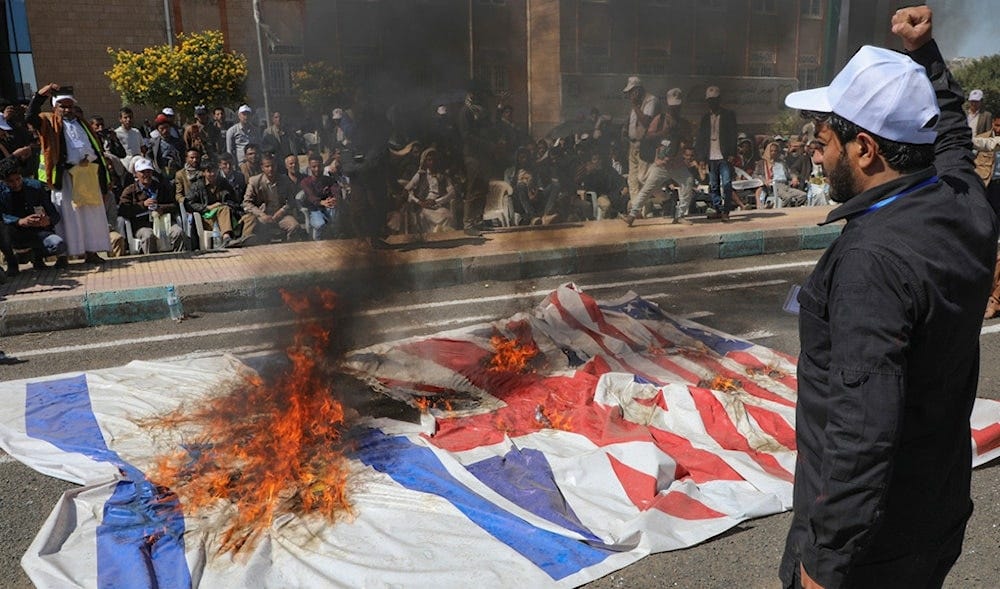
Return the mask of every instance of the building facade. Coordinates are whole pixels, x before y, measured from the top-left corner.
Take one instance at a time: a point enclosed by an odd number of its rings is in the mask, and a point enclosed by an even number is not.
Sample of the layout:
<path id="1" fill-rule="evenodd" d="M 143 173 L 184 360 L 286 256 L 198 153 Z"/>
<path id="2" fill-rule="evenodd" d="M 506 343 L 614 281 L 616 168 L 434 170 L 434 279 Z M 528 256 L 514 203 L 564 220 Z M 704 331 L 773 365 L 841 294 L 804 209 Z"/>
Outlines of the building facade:
<path id="1" fill-rule="evenodd" d="M 255 107 L 263 107 L 265 87 L 271 110 L 298 109 L 290 73 L 307 61 L 327 61 L 347 71 L 364 91 L 384 100 L 423 104 L 460 98 L 470 78 L 476 78 L 514 106 L 515 120 L 538 134 L 593 107 L 617 117 L 627 109 L 620 90 L 629 75 L 640 75 L 652 92 L 680 86 L 688 94 L 688 116 L 697 116 L 705 86 L 720 85 L 727 105 L 739 110 L 744 126 L 764 126 L 780 111 L 782 97 L 791 90 L 821 85 L 862 43 L 886 44 L 889 17 L 901 1 L 801 0 L 257 0 L 80 0 L 58 3 L 47 0 L 3 0 L 5 33 L 0 40 L 0 87 L 7 99 L 25 98 L 45 82 L 72 84 L 86 111 L 112 116 L 121 104 L 103 73 L 112 66 L 108 48 L 137 50 L 166 42 L 178 33 L 214 29 L 223 31 L 228 47 L 248 56 L 248 98 Z M 258 32 L 253 5 L 258 4 L 263 25 Z"/>

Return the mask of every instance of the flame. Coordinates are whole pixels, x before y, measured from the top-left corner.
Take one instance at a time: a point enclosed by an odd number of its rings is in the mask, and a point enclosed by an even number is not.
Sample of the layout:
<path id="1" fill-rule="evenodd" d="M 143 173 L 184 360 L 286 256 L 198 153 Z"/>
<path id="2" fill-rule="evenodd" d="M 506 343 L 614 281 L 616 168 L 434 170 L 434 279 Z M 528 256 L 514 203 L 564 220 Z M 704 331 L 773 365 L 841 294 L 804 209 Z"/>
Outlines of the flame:
<path id="1" fill-rule="evenodd" d="M 708 388 L 715 390 L 726 392 L 735 392 L 740 388 L 741 384 L 739 381 L 721 376 L 722 375 L 716 375 L 708 384 Z"/>
<path id="2" fill-rule="evenodd" d="M 550 408 L 543 405 L 539 405 L 536 410 L 536 420 L 544 427 L 566 431 L 572 431 L 572 421 L 569 412 L 563 413 Z"/>
<path id="3" fill-rule="evenodd" d="M 539 354 L 539 350 L 535 342 L 523 342 L 518 339 L 509 339 L 499 335 L 495 335 L 489 339 L 494 351 L 487 368 L 491 372 L 504 372 L 521 373 L 525 372 L 530 361 Z"/>
<path id="4" fill-rule="evenodd" d="M 154 467 L 152 479 L 176 491 L 188 513 L 229 505 L 234 513 L 225 525 L 219 540 L 219 552 L 235 552 L 254 543 L 280 514 L 319 515 L 331 521 L 352 513 L 348 492 L 348 464 L 342 453 L 337 449 L 345 419 L 344 407 L 335 399 L 321 360 L 330 343 L 330 330 L 305 316 L 331 312 L 337 303 L 334 292 L 316 289 L 303 294 L 281 293 L 286 305 L 300 317 L 293 343 L 286 351 L 291 367 L 270 382 L 252 373 L 233 383 L 230 391 L 209 401 L 206 406 L 185 414 L 179 410 L 150 424 L 162 428 L 191 424 L 199 431 L 196 439 L 184 441 L 184 451 L 159 458 Z"/>

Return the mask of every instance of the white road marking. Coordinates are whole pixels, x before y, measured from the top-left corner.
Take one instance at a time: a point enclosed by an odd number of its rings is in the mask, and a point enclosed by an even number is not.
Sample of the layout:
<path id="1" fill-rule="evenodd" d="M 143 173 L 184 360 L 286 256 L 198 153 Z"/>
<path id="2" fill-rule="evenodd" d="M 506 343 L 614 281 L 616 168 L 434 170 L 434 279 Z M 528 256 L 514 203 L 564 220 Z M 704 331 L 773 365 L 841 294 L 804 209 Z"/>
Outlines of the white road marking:
<path id="1" fill-rule="evenodd" d="M 752 288 L 766 286 L 772 286 L 787 283 L 787 280 L 778 279 L 776 280 L 731 284 L 707 287 L 703 287 L 702 290 L 709 292 L 716 292 L 730 290 L 735 290 Z"/>
<path id="2" fill-rule="evenodd" d="M 981 330 L 981 335 L 996 333 L 1000 332 L 1000 323 L 995 323 L 987 326 L 984 326 Z"/>
<path id="3" fill-rule="evenodd" d="M 287 320 L 176 334 L 166 334 L 141 338 L 131 338 L 85 344 L 31 350 L 22 352 L 9 351 L 10 357 L 29 358 L 71 352 L 120 347 L 151 342 L 171 341 L 179 337 L 194 338 L 238 333 L 294 325 L 296 320 Z M 729 275 L 735 275 L 812 266 L 816 262 L 806 261 L 689 274 L 579 286 L 586 291 L 603 290 L 626 287 L 691 280 Z M 504 300 L 537 298 L 550 294 L 551 288 L 528 292 L 404 305 L 383 307 L 358 312 L 357 316 L 372 316 L 469 304 L 479 304 Z M 462 318 L 424 324 L 430 327 L 494 319 L 493 316 Z M 658 293 L 645 298 L 653 299 L 668 297 L 668 293 Z M 409 328 L 394 327 L 384 331 L 391 332 L 404 331 Z"/>
<path id="4" fill-rule="evenodd" d="M 746 268 L 705 272 L 681 275 L 588 285 L 577 285 L 585 291 L 603 290 L 653 284 L 674 282 L 704 278 L 788 269 L 801 267 L 814 266 L 816 262 L 808 261 L 769 265 Z M 358 315 L 369 316 L 459 305 L 490 302 L 515 299 L 536 298 L 549 294 L 553 289 L 545 289 L 522 293 L 504 294 L 500 295 L 405 305 L 384 307 L 362 311 Z"/>
<path id="5" fill-rule="evenodd" d="M 711 316 L 715 315 L 713 312 L 705 311 L 698 311 L 682 315 L 683 319 L 693 320 Z"/>
<path id="6" fill-rule="evenodd" d="M 775 336 L 776 334 L 772 332 L 765 330 L 753 330 L 736 336 L 736 337 L 747 340 L 754 340 L 770 338 Z"/>
<path id="7" fill-rule="evenodd" d="M 250 345 L 232 348 L 228 348 L 211 350 L 198 350 L 185 354 L 162 358 L 157 358 L 156 361 L 161 362 L 165 362 L 178 361 L 195 358 L 214 357 L 222 353 L 226 353 L 246 359 L 255 356 L 273 354 L 279 350 L 272 343 L 264 344 Z"/>
<path id="8" fill-rule="evenodd" d="M 391 333 L 412 331 L 428 327 L 442 327 L 454 325 L 470 324 L 488 322 L 494 321 L 498 319 L 495 315 L 483 315 L 479 316 L 458 318 L 428 322 L 415 326 L 400 326 L 392 327 L 380 330 L 381 333 Z"/>
<path id="9" fill-rule="evenodd" d="M 132 338 L 93 343 L 33 350 L 22 352 L 9 352 L 8 355 L 18 358 L 25 358 L 70 352 L 76 352 L 95 349 L 120 347 L 143 343 L 175 340 L 179 338 L 192 338 L 239 333 L 292 325 L 296 323 L 295 319 L 268 323 L 257 323 L 246 325 L 191 332 L 180 334 L 173 333 L 141 338 Z"/>

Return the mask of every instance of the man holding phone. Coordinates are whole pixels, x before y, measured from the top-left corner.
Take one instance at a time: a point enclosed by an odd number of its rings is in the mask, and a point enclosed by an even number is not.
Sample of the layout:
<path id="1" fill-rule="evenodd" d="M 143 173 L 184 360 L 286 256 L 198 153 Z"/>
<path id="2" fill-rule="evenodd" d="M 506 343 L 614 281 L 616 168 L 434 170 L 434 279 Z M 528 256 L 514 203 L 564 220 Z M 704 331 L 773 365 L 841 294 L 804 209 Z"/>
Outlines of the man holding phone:
<path id="1" fill-rule="evenodd" d="M 20 161 L 12 156 L 0 161 L 0 215 L 3 225 L 3 253 L 7 261 L 6 275 L 10 277 L 19 274 L 18 262 L 12 250 L 28 248 L 32 249 L 32 264 L 37 269 L 45 268 L 44 258 L 48 256 L 58 256 L 57 267 L 65 267 L 67 263 L 65 241 L 55 233 L 55 226 L 60 220 L 61 216 L 38 181 L 22 179 L 20 168 Z"/>

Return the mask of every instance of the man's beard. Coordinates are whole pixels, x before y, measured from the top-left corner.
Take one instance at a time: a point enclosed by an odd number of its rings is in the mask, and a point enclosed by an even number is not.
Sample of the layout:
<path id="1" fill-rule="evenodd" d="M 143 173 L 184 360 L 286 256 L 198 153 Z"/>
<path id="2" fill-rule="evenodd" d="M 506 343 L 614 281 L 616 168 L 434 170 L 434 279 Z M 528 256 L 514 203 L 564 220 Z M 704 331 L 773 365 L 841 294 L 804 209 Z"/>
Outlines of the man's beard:
<path id="1" fill-rule="evenodd" d="M 830 199 L 838 203 L 843 203 L 855 196 L 856 190 L 852 171 L 846 153 L 842 150 L 833 169 L 829 172 L 828 176 L 830 187 Z"/>

